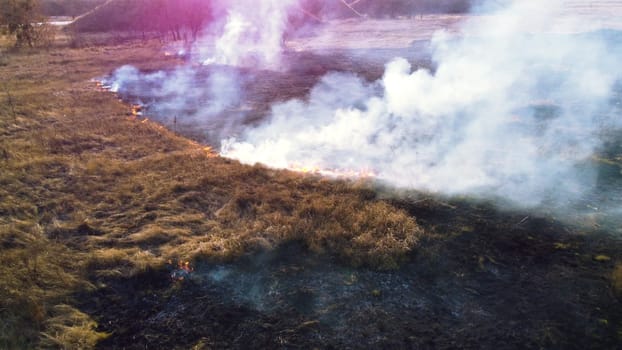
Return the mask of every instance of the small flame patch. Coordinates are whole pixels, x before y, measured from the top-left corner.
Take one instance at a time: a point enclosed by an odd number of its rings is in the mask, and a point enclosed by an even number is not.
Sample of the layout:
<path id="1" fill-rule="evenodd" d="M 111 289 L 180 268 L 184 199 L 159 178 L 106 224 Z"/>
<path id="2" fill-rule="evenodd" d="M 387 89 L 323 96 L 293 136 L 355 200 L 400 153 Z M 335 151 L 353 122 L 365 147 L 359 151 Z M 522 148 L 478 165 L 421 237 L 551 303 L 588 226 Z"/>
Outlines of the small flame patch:
<path id="1" fill-rule="evenodd" d="M 167 262 L 172 266 L 176 266 L 170 274 L 171 279 L 174 281 L 182 281 L 189 278 L 194 269 L 191 265 L 189 261 L 179 261 L 175 264 L 171 259 Z"/>
<path id="2" fill-rule="evenodd" d="M 142 116 L 142 112 L 143 106 L 138 104 L 133 104 L 131 107 L 131 114 L 134 116 Z"/>
<path id="3" fill-rule="evenodd" d="M 296 172 L 304 174 L 317 175 L 328 177 L 337 178 L 347 178 L 351 179 L 368 178 L 373 178 L 377 176 L 374 171 L 370 169 L 354 170 L 356 169 L 343 169 L 337 168 L 333 169 L 327 168 L 323 168 L 316 166 L 311 166 L 303 165 L 295 163 L 290 165 L 287 169 Z"/>

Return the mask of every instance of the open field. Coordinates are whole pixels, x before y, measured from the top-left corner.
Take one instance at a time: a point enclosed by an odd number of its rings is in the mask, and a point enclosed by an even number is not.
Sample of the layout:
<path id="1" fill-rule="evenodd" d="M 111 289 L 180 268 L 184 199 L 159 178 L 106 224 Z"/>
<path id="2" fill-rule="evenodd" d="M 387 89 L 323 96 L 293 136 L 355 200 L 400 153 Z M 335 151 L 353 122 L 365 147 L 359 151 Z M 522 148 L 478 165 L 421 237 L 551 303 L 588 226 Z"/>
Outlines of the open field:
<path id="1" fill-rule="evenodd" d="M 185 63 L 181 57 L 165 56 L 159 41 L 134 41 L 112 36 L 119 43 L 70 48 L 69 37 L 48 50 L 1 53 L 0 64 L 0 348 L 124 349 L 303 348 L 545 348 L 616 348 L 622 341 L 622 242 L 619 228 L 602 227 L 597 219 L 574 226 L 538 212 L 502 210 L 487 202 L 468 198 L 449 198 L 385 187 L 369 179 L 338 180 L 248 165 L 220 157 L 202 141 L 213 141 L 194 125 L 170 125 L 170 115 L 135 116 L 129 103 L 138 96 L 119 96 L 100 89 L 92 79 L 105 77 L 121 65 L 131 64 L 144 71 L 170 70 Z M 327 70 L 352 71 L 369 80 L 378 79 L 386 56 L 416 51 L 418 47 L 400 37 L 383 42 L 374 40 L 327 55 L 334 42 L 319 35 L 312 40 L 288 41 L 289 72 L 245 70 L 262 84 L 248 85 L 247 124 L 258 121 L 274 101 L 304 96 Z M 622 162 L 619 144 L 612 144 L 596 161 L 612 178 L 619 179 Z M 333 24 L 361 39 L 368 29 L 363 23 L 347 21 Z M 370 49 L 378 51 L 377 60 L 358 62 L 356 52 Z M 112 37 L 92 35 L 82 39 L 100 43 Z M 393 21 L 393 32 L 401 32 L 404 22 Z M 428 61 L 416 59 L 414 64 L 429 65 Z"/>
<path id="2" fill-rule="evenodd" d="M 243 346 L 252 340 L 260 347 L 296 345 L 345 346 L 356 344 L 437 347 L 449 347 L 453 344 L 492 345 L 502 336 L 517 346 L 528 339 L 533 346 L 616 344 L 620 335 L 619 280 L 620 241 L 604 233 L 585 234 L 543 218 L 494 211 L 489 206 L 421 197 L 381 196 L 370 183 L 334 181 L 243 165 L 215 156 L 208 150 L 155 124 L 132 117 L 130 107 L 98 89 L 89 79 L 105 74 L 123 63 L 133 63 L 144 69 L 157 69 L 179 64 L 175 59 L 159 57 L 157 44 L 127 45 L 17 53 L 10 56 L 0 69 L 3 77 L 1 166 L 2 302 L 1 345 L 6 348 L 30 348 L 37 345 L 87 349 L 100 341 L 101 348 L 142 347 L 149 344 L 171 348 Z M 377 274 L 374 269 L 394 268 L 405 263 L 397 272 Z M 318 282 L 300 283 L 298 271 L 306 271 L 307 278 Z M 369 324 L 369 314 L 379 321 Z M 407 284 L 417 288 L 400 291 Z M 183 268 L 186 260 L 194 271 Z M 403 305 L 393 312 L 390 305 Z"/>
<path id="3" fill-rule="evenodd" d="M 193 261 L 198 258 L 224 261 L 248 252 L 267 249 L 286 241 L 301 240 L 314 251 L 332 253 L 353 264 L 392 268 L 415 246 L 423 232 L 405 212 L 385 202 L 376 200 L 366 184 L 335 182 L 256 167 L 249 167 L 216 157 L 202 146 L 175 135 L 154 123 L 144 123 L 132 117 L 129 108 L 110 94 L 101 93 L 90 79 L 111 70 L 122 62 L 145 63 L 159 49 L 148 43 L 137 48 L 135 43 L 129 47 L 98 47 L 80 50 L 53 50 L 49 52 L 27 52 L 11 55 L 3 67 L 2 142 L 2 223 L 3 312 L 2 347 L 31 347 L 43 331 L 45 342 L 69 346 L 75 342 L 93 342 L 99 335 L 92 330 L 92 319 L 72 308 L 71 294 L 97 287 L 97 278 L 127 278 L 151 269 L 164 269 L 168 261 Z M 173 60 L 142 64 L 143 68 L 174 64 Z"/>

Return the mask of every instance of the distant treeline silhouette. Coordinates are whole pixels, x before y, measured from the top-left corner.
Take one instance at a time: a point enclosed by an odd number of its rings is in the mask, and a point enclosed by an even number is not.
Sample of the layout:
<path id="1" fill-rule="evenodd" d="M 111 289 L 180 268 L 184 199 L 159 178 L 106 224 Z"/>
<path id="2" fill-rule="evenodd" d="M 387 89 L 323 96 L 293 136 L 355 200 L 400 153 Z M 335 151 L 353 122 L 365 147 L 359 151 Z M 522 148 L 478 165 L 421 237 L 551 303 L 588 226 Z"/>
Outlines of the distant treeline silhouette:
<path id="1" fill-rule="evenodd" d="M 73 26 L 76 31 L 98 31 L 127 30 L 159 32 L 177 39 L 195 37 L 212 19 L 224 16 L 226 9 L 226 1 L 204 0 L 108 0 L 102 4 L 102 0 L 81 0 L 90 5 L 101 5 L 94 10 L 79 18 Z M 379 18 L 391 18 L 432 13 L 462 13 L 468 11 L 475 0 L 301 0 L 292 8 L 290 20 L 296 28 L 303 22 L 314 22 L 338 18 L 362 17 Z M 75 15 L 71 13 L 62 13 L 58 4 L 69 4 L 80 0 L 43 0 L 48 13 L 58 15 Z"/>

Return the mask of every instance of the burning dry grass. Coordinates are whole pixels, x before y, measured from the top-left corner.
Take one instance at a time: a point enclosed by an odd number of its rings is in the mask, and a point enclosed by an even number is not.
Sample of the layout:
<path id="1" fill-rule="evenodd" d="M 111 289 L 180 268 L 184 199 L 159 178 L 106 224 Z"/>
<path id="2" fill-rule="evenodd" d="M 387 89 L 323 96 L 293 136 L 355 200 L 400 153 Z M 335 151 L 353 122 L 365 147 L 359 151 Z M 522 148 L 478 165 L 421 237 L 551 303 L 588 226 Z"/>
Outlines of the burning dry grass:
<path id="1" fill-rule="evenodd" d="M 107 335 L 99 332 L 93 319 L 72 306 L 72 294 L 97 286 L 99 279 L 136 274 L 151 269 L 165 268 L 166 262 L 199 259 L 232 259 L 252 251 L 272 248 L 289 240 L 303 241 L 312 251 L 337 255 L 353 265 L 364 265 L 382 269 L 396 267 L 416 245 L 423 232 L 405 212 L 376 199 L 367 184 L 325 180 L 318 177 L 248 166 L 214 156 L 201 146 L 178 136 L 151 122 L 140 123 L 129 108 L 111 95 L 99 91 L 88 81 L 123 63 L 140 62 L 143 69 L 175 64 L 175 60 L 151 61 L 158 49 L 156 45 L 135 47 L 99 47 L 82 50 L 16 53 L 0 71 L 7 93 L 0 95 L 0 258 L 0 348 L 31 348 L 37 345 L 66 348 L 88 348 Z"/>

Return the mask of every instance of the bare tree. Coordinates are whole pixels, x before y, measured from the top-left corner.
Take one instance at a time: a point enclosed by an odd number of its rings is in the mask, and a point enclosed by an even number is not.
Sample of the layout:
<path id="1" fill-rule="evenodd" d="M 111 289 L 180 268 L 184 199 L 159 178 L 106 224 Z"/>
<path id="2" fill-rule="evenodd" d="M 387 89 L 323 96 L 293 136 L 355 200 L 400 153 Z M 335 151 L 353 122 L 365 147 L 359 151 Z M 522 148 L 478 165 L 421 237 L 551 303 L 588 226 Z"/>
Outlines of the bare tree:
<path id="1" fill-rule="evenodd" d="M 185 25 L 190 31 L 192 35 L 193 40 L 196 40 L 200 31 L 206 23 L 211 19 L 212 15 L 212 10 L 209 1 L 201 0 L 187 0 L 181 3 L 186 7 L 183 10 L 181 15 Z"/>
<path id="2" fill-rule="evenodd" d="M 39 12 L 38 0 L 0 0 L 0 23 L 7 28 L 9 33 L 15 36 L 16 41 L 15 46 L 27 45 L 31 47 L 35 46 L 36 34 L 36 25 L 42 21 Z"/>

